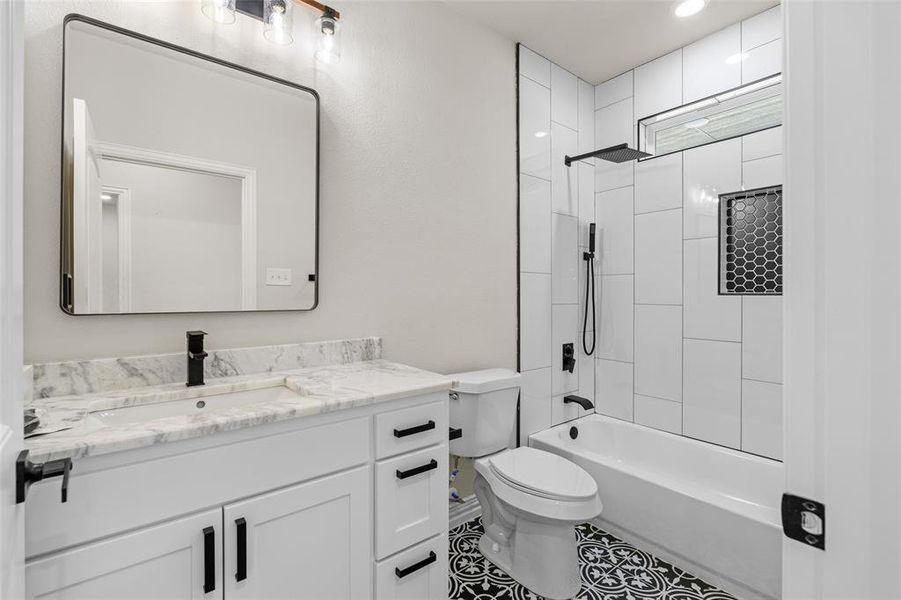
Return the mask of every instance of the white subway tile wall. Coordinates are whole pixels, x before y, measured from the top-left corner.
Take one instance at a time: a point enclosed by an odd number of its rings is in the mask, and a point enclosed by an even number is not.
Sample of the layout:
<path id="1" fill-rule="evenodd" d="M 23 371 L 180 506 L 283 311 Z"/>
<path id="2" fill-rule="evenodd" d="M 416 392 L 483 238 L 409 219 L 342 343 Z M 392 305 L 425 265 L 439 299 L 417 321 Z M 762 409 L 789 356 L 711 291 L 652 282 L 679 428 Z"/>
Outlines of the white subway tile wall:
<path id="1" fill-rule="evenodd" d="M 550 427 L 552 423 L 551 414 L 552 380 L 551 367 L 541 369 L 523 370 L 522 374 L 520 396 L 521 407 L 520 414 L 520 445 L 528 445 L 528 436 Z"/>
<path id="2" fill-rule="evenodd" d="M 520 174 L 520 271 L 531 273 L 551 273 L 551 182 L 530 175 Z"/>
<path id="3" fill-rule="evenodd" d="M 595 359 L 584 354 L 582 343 L 585 279 L 582 253 L 587 245 L 589 224 L 595 221 L 595 168 L 592 160 L 565 167 L 564 156 L 589 152 L 595 149 L 595 86 L 523 46 L 519 46 L 520 162 L 520 366 L 524 379 L 524 389 L 521 395 L 520 443 L 528 444 L 528 435 L 584 414 L 576 404 L 563 405 L 563 395 L 576 394 L 594 401 Z M 630 220 L 629 233 L 611 236 L 610 264 L 613 268 L 631 270 L 632 240 Z M 563 371 L 562 347 L 563 343 L 573 343 L 576 359 L 573 374 Z M 632 218 L 632 193 L 623 202 L 623 218 Z M 620 113 L 626 133 L 632 131 L 631 114 Z"/>
<path id="4" fill-rule="evenodd" d="M 634 105 L 636 121 L 681 105 L 683 101 L 682 84 L 683 80 L 682 67 L 682 48 L 638 67 L 634 71 Z"/>
<path id="5" fill-rule="evenodd" d="M 782 48 L 782 40 L 776 40 L 747 51 L 748 57 L 741 63 L 742 71 L 741 83 L 744 84 L 753 82 L 767 77 L 773 74 L 781 72 Z"/>
<path id="6" fill-rule="evenodd" d="M 579 305 L 575 304 L 556 304 L 552 306 L 553 322 L 552 361 L 552 390 L 555 395 L 577 393 L 579 386 L 579 363 L 577 359 L 572 372 L 563 369 L 563 360 L 562 345 L 572 342 L 576 357 L 578 357 L 578 345 L 580 345 L 581 334 L 580 330 Z"/>
<path id="7" fill-rule="evenodd" d="M 716 237 L 718 229 L 718 194 L 741 190 L 742 180 L 742 146 L 740 138 L 736 138 L 686 150 L 683 154 L 683 181 L 684 235 L 685 239 L 708 237 Z"/>
<path id="8" fill-rule="evenodd" d="M 577 218 L 566 214 L 553 213 L 552 218 L 552 303 L 573 305 L 579 302 L 579 274 L 580 258 L 578 254 L 578 231 L 579 223 Z"/>
<path id="9" fill-rule="evenodd" d="M 636 215 L 634 225 L 635 300 L 636 304 L 659 304 L 682 305 L 682 234 L 681 230 L 682 209 L 675 209 Z"/>
<path id="10" fill-rule="evenodd" d="M 570 167 L 565 166 L 564 159 L 566 155 L 575 156 L 578 152 L 578 132 L 556 122 L 551 122 L 551 167 L 552 207 L 554 212 L 578 217 L 578 203 L 579 199 L 578 188 L 579 181 L 578 170 L 574 165 Z"/>
<path id="11" fill-rule="evenodd" d="M 683 257 L 684 261 L 684 280 L 683 313 L 684 335 L 687 338 L 740 342 L 742 338 L 742 296 L 719 295 L 718 265 L 718 241 L 715 237 L 702 239 L 685 240 Z"/>
<path id="12" fill-rule="evenodd" d="M 741 24 L 736 24 L 699 40 L 683 48 L 683 103 L 687 103 L 714 95 L 722 91 L 741 86 Z"/>
<path id="13" fill-rule="evenodd" d="M 633 270 L 633 222 L 634 218 L 633 199 L 633 188 L 629 186 L 601 192 L 596 195 L 595 213 L 596 223 L 596 269 L 599 274 L 631 274 Z"/>
<path id="14" fill-rule="evenodd" d="M 633 337 L 634 275 L 604 275 L 596 277 L 597 321 L 596 329 L 598 333 L 597 337 L 596 358 L 605 359 L 633 363 Z"/>
<path id="15" fill-rule="evenodd" d="M 598 278 L 598 344 L 595 373 L 596 412 L 659 429 L 781 460 L 782 368 L 782 299 L 778 297 L 731 297 L 718 295 L 718 194 L 782 183 L 782 127 L 776 128 L 638 163 L 611 165 L 598 161 L 595 170 L 595 213 L 601 237 Z M 599 146 L 634 135 L 634 121 L 781 71 L 781 8 L 774 8 L 595 86 L 595 136 Z M 630 219 L 625 212 L 630 203 L 635 215 Z"/>
<path id="16" fill-rule="evenodd" d="M 562 403 L 565 395 L 574 393 L 591 399 L 600 414 L 781 460 L 782 368 L 782 298 L 718 295 L 718 194 L 782 183 L 782 127 L 638 163 L 613 164 L 593 159 L 566 169 L 562 157 L 621 143 L 636 144 L 636 120 L 782 71 L 781 10 L 778 6 L 595 86 L 520 45 L 520 360 L 524 378 L 521 405 L 521 443 L 527 443 L 528 435 L 585 414 L 578 405 Z M 596 298 L 596 355 L 588 357 L 582 348 L 582 323 L 587 283 L 581 254 L 588 244 L 588 225 L 597 223 Z M 573 374 L 562 371 L 562 343 L 573 343 L 577 359 Z"/>
<path id="17" fill-rule="evenodd" d="M 684 339 L 683 435 L 738 449 L 741 445 L 741 343 Z"/>
<path id="18" fill-rule="evenodd" d="M 682 365 L 682 306 L 644 305 L 635 305 L 635 393 L 649 396 L 678 401 L 682 401 Z"/>
<path id="19" fill-rule="evenodd" d="M 635 423 L 677 434 L 682 434 L 682 404 L 679 402 L 646 396 L 636 395 L 634 399 L 635 409 Z"/>
<path id="20" fill-rule="evenodd" d="M 652 160 L 639 162 L 635 166 L 635 214 L 654 212 L 678 208 L 682 208 L 682 153 L 675 153 Z"/>
<path id="21" fill-rule="evenodd" d="M 633 394 L 634 376 L 632 363 L 607 360 L 596 360 L 596 378 L 595 389 L 597 401 L 596 410 L 601 413 L 610 416 L 629 421 L 633 420 Z"/>

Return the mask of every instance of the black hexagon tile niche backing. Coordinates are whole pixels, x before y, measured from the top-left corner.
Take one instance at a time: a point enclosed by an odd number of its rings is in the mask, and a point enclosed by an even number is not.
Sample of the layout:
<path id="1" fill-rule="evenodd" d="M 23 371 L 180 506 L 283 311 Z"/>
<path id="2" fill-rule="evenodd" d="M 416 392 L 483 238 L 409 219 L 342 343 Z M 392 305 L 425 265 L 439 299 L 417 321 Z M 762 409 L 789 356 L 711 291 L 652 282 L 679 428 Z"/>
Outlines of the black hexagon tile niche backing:
<path id="1" fill-rule="evenodd" d="M 782 220 L 782 185 L 719 195 L 719 293 L 726 295 L 781 295 L 783 279 L 782 252 L 783 229 Z"/>

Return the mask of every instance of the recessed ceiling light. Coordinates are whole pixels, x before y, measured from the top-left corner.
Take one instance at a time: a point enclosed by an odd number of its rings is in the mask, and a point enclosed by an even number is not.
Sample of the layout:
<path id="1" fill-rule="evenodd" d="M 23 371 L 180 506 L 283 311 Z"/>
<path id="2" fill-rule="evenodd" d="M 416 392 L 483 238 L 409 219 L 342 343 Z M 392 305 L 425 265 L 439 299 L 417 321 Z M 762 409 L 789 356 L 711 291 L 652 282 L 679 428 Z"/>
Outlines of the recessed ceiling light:
<path id="1" fill-rule="evenodd" d="M 106 193 L 102 193 L 100 196 L 102 200 L 107 201 L 111 200 L 113 199 L 111 194 Z"/>
<path id="2" fill-rule="evenodd" d="M 703 127 L 709 123 L 709 119 L 702 117 L 684 124 L 684 127 L 693 129 L 697 129 Z"/>
<path id="3" fill-rule="evenodd" d="M 534 134 L 536 138 L 542 138 L 547 136 L 548 135 L 547 132 L 543 131 L 538 131 Z"/>
<path id="4" fill-rule="evenodd" d="M 748 58 L 749 58 L 750 54 L 746 52 L 737 53 L 730 56 L 725 59 L 725 64 L 736 64 L 742 62 Z"/>
<path id="5" fill-rule="evenodd" d="M 692 16 L 702 11 L 707 6 L 707 0 L 679 0 L 674 4 L 673 12 L 675 16 L 683 18 Z"/>

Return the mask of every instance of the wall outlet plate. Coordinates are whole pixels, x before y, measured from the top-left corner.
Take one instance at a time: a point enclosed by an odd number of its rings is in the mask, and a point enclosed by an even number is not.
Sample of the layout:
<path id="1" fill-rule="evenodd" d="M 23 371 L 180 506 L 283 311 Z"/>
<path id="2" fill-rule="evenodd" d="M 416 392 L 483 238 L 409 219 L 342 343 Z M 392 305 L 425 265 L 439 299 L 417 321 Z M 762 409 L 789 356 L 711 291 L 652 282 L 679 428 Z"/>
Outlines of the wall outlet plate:
<path id="1" fill-rule="evenodd" d="M 266 268 L 266 286 L 292 286 L 292 270 L 289 268 Z"/>

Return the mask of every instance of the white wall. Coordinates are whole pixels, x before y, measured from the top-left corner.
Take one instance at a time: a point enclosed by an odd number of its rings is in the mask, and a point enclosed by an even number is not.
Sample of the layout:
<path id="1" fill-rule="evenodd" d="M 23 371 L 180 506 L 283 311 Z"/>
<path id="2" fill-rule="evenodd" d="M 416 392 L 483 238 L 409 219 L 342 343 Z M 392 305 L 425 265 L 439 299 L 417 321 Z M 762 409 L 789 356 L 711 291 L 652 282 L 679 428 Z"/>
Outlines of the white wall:
<path id="1" fill-rule="evenodd" d="M 717 203 L 704 200 L 722 193 L 782 183 L 782 146 L 781 127 L 642 162 L 617 165 L 598 162 L 596 173 L 596 214 L 602 245 L 599 260 L 599 348 L 597 356 L 596 403 L 598 412 L 663 430 L 775 458 L 781 458 L 782 380 L 781 297 L 717 296 Z M 776 7 L 596 86 L 596 146 L 603 147 L 625 142 L 635 147 L 635 124 L 638 119 L 781 71 L 781 8 Z M 743 52 L 746 60 L 727 65 L 725 58 Z"/>
<path id="2" fill-rule="evenodd" d="M 572 393 L 594 400 L 594 361 L 583 353 L 581 336 L 584 305 L 585 263 L 581 257 L 587 243 L 588 224 L 594 220 L 594 186 L 592 161 L 565 166 L 563 158 L 594 150 L 594 93 L 593 86 L 521 45 L 519 51 L 520 159 L 520 330 L 522 385 L 520 421 L 521 443 L 525 443 L 528 435 L 581 415 L 584 411 L 575 404 L 563 405 L 563 396 Z M 562 371 L 562 347 L 563 343 L 574 343 L 578 359 L 573 374 Z"/>
<path id="3" fill-rule="evenodd" d="M 104 184 L 128 189 L 130 198 L 131 272 L 131 312 L 164 312 L 174 310 L 234 310 L 242 305 L 242 183 L 239 179 L 138 163 L 101 160 L 101 173 Z M 103 288 L 119 284 L 104 269 Z"/>
<path id="4" fill-rule="evenodd" d="M 279 48 L 264 42 L 260 23 L 241 16 L 234 26 L 217 26 L 201 15 L 198 2 L 34 2 L 26 5 L 26 276 L 26 360 L 30 362 L 182 350 L 186 329 L 208 330 L 210 347 L 232 347 L 367 335 L 383 335 L 385 357 L 444 372 L 488 366 L 516 366 L 516 226 L 514 45 L 497 34 L 470 23 L 437 2 L 338 2 L 345 24 L 341 64 L 326 68 L 314 63 L 308 31 L 315 12 L 295 12 L 296 44 Z M 320 263 L 321 289 L 319 309 L 306 313 L 85 317 L 68 317 L 58 309 L 58 254 L 62 19 L 69 11 L 82 13 L 313 87 L 322 97 Z"/>

